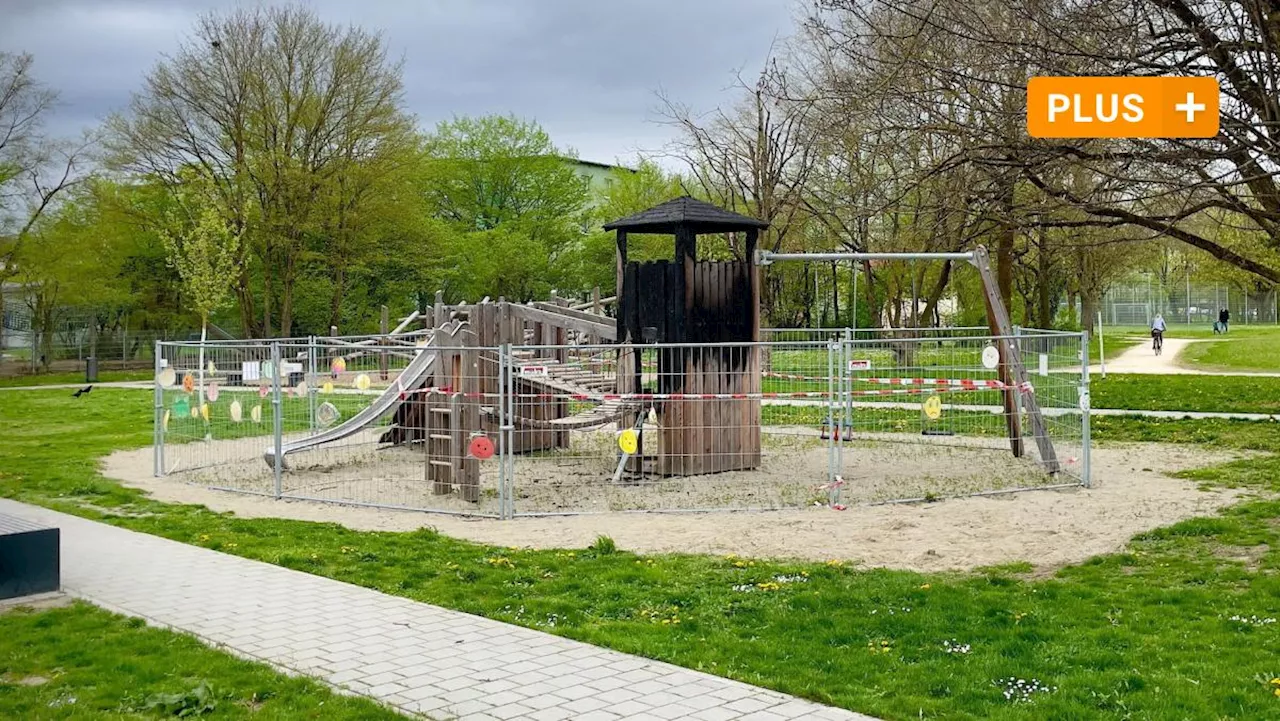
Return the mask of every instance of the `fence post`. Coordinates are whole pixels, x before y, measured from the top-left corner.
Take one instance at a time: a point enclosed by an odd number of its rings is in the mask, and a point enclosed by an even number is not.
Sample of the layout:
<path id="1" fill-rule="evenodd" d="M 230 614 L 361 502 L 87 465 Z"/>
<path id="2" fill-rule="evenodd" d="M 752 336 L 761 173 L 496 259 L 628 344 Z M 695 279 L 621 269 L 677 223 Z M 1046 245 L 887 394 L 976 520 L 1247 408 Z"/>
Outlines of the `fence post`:
<path id="1" fill-rule="evenodd" d="M 279 342 L 274 340 L 271 345 L 273 426 L 273 435 L 274 451 L 273 455 L 274 493 L 275 498 L 279 499 L 282 494 L 282 478 L 283 464 L 282 449 L 283 443 L 282 439 L 283 431 L 281 380 L 281 356 Z"/>
<path id="2" fill-rule="evenodd" d="M 316 429 L 315 406 L 318 378 L 316 366 L 316 349 L 315 336 L 311 334 L 308 338 L 308 366 L 305 378 L 307 390 L 309 415 L 309 431 L 314 434 Z"/>
<path id="3" fill-rule="evenodd" d="M 498 411 L 498 440 L 497 444 L 499 475 L 498 491 L 499 503 L 499 519 L 508 519 L 508 483 L 506 460 L 507 456 L 506 433 L 508 419 L 506 401 L 506 378 L 509 348 L 509 344 L 501 343 L 498 349 L 497 407 Z"/>
<path id="4" fill-rule="evenodd" d="M 162 346 L 160 340 L 156 340 L 153 365 L 154 369 L 153 381 L 154 385 L 154 417 L 153 440 L 153 459 L 154 463 L 153 474 L 156 478 L 164 475 L 164 402 L 163 389 L 160 382 L 160 376 L 162 369 Z"/>
<path id="5" fill-rule="evenodd" d="M 836 380 L 836 358 L 840 345 L 837 341 L 827 340 L 828 355 L 827 392 L 827 412 L 826 423 L 828 434 L 828 465 L 827 474 L 828 504 L 834 504 L 833 490 L 836 473 L 836 446 L 840 432 L 839 424 L 840 420 L 837 413 L 839 407 L 835 388 Z"/>
<path id="6" fill-rule="evenodd" d="M 1089 335 L 1087 331 L 1081 331 L 1081 353 L 1082 357 L 1080 385 L 1078 392 L 1078 406 L 1081 410 L 1082 470 L 1082 482 L 1085 488 L 1091 487 L 1091 475 L 1090 454 L 1091 439 L 1090 416 L 1091 402 L 1090 393 L 1089 358 Z"/>
<path id="7" fill-rule="evenodd" d="M 501 433 L 505 438 L 505 456 L 501 459 L 505 469 L 507 491 L 506 518 L 512 518 L 515 512 L 514 499 L 514 489 L 516 482 L 514 471 L 515 446 L 514 442 L 515 402 L 515 394 L 516 386 L 514 376 L 513 352 L 512 343 L 504 343 L 505 349 L 505 394 L 503 399 L 505 403 L 505 421 L 501 429 Z"/>

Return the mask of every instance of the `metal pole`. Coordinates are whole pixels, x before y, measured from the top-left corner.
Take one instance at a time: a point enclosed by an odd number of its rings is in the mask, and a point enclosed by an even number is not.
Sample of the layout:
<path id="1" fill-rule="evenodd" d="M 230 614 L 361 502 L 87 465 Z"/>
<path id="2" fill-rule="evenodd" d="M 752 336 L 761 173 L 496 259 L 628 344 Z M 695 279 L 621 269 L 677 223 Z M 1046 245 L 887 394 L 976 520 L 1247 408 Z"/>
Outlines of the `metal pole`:
<path id="1" fill-rule="evenodd" d="M 1106 378 L 1105 356 L 1104 345 L 1104 336 L 1102 328 L 1102 313 L 1098 310 L 1097 325 L 1096 332 L 1098 337 L 1100 353 L 1100 367 L 1102 378 Z M 1087 351 L 1081 360 L 1087 361 Z M 1083 364 L 1088 365 L 1087 362 Z"/>
<path id="2" fill-rule="evenodd" d="M 318 381 L 316 362 L 316 349 L 315 336 L 311 334 L 308 338 L 308 366 L 306 375 L 309 416 L 309 429 L 313 434 L 316 430 L 316 406 L 315 402 L 317 390 L 316 386 Z"/>
<path id="3" fill-rule="evenodd" d="M 828 457 L 828 472 L 827 476 L 828 504 L 834 503 L 832 491 L 836 473 L 835 467 L 836 441 L 838 433 L 839 435 L 835 386 L 835 356 L 839 347 L 839 343 L 828 341 L 828 374 L 827 403 Z"/>
<path id="4" fill-rule="evenodd" d="M 507 494 L 508 480 L 506 476 L 506 428 L 507 424 L 506 389 L 507 358 L 509 349 L 507 343 L 501 343 L 498 349 L 498 397 L 496 406 L 498 411 L 498 440 L 497 444 L 499 475 L 498 486 L 499 510 L 499 519 L 507 519 Z"/>
<path id="5" fill-rule="evenodd" d="M 279 499 L 282 494 L 283 448 L 283 430 L 281 380 L 281 355 L 278 341 L 271 344 L 272 366 L 272 391 L 274 452 L 273 456 L 274 490 L 275 498 Z"/>
<path id="6" fill-rule="evenodd" d="M 1186 272 L 1186 299 L 1185 301 L 1187 324 L 1192 325 L 1191 302 L 1191 294 L 1189 276 L 1189 267 Z"/>
<path id="7" fill-rule="evenodd" d="M 507 412 L 507 423 L 504 429 L 506 437 L 506 446 L 507 450 L 505 460 L 507 469 L 506 474 L 508 487 L 507 518 L 514 517 L 514 488 L 516 481 L 514 473 L 514 422 L 516 409 L 515 400 L 516 387 L 514 378 L 515 374 L 512 361 L 513 355 L 511 343 L 506 343 L 508 359 L 506 378 L 507 386 L 506 402 Z"/>
<path id="8" fill-rule="evenodd" d="M 153 441 L 153 455 L 154 461 L 153 476 L 158 477 L 164 476 L 164 404 L 163 389 L 160 383 L 162 356 L 162 350 L 161 341 L 155 341 L 154 364 L 154 418 Z"/>
<path id="9" fill-rule="evenodd" d="M 958 260 L 973 261 L 975 254 L 971 252 L 946 252 L 876 253 L 854 252 L 812 253 L 776 253 L 758 249 L 755 260 L 757 265 L 767 265 L 777 261 L 832 261 L 851 260 L 855 261 L 868 260 Z"/>
<path id="10" fill-rule="evenodd" d="M 1082 481 L 1085 488 L 1091 487 L 1091 478 L 1090 451 L 1091 441 L 1090 412 L 1091 402 L 1090 398 L 1089 353 L 1089 339 L 1088 332 L 1084 331 L 1081 335 L 1081 351 L 1083 361 L 1081 365 L 1081 377 L 1079 391 L 1079 404 L 1082 414 L 1081 426 L 1082 450 Z"/>
<path id="11" fill-rule="evenodd" d="M 856 338 L 856 332 L 858 321 L 858 317 L 857 313 L 858 307 L 858 288 L 859 270 L 857 262 L 851 262 L 851 267 L 853 274 L 853 290 L 851 326 L 853 330 L 853 338 Z"/>

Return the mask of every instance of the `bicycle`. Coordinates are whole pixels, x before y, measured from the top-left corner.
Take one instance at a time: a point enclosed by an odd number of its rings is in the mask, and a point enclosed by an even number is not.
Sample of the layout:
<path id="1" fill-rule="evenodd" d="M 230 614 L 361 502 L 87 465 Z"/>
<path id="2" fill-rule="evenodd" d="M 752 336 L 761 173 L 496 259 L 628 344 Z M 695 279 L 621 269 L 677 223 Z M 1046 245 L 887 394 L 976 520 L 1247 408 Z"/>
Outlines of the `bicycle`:
<path id="1" fill-rule="evenodd" d="M 1153 350 L 1156 356 L 1162 355 L 1163 337 L 1163 333 L 1160 331 L 1152 330 L 1153 344 Z"/>

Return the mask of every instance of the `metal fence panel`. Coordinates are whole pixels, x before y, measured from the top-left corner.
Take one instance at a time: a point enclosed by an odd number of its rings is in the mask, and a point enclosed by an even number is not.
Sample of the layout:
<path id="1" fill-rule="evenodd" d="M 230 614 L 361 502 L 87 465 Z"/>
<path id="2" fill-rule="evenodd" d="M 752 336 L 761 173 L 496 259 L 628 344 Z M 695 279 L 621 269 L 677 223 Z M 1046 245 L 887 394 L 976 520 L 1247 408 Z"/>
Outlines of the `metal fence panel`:
<path id="1" fill-rule="evenodd" d="M 461 327 L 448 333 L 208 343 L 158 342 L 155 361 L 156 473 L 216 488 L 281 498 L 496 517 L 629 511 L 756 510 L 906 500 L 1080 483 L 1088 477 L 1083 334 L 1025 330 L 1012 340 L 1031 376 L 1026 387 L 1003 382 L 998 369 L 984 364 L 984 352 L 994 341 L 980 329 L 799 333 L 768 342 L 709 345 L 480 345 Z M 1011 393 L 1034 394 L 1044 413 L 1043 431 L 1056 458 L 1045 458 L 1026 413 L 1006 411 L 1003 401 Z M 1011 417 L 1021 423 L 1025 457 L 1013 458 L 1007 433 Z"/>

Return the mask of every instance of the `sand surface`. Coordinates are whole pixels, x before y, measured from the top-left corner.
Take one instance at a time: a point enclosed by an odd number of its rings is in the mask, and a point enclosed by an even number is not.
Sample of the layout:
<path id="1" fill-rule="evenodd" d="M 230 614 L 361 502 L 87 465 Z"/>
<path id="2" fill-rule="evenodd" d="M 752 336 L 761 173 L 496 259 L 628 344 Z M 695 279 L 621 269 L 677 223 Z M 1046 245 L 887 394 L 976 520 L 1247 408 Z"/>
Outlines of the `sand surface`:
<path id="1" fill-rule="evenodd" d="M 1194 482 L 1170 478 L 1167 473 L 1224 462 L 1242 455 L 1164 444 L 1134 444 L 1097 447 L 1092 455 L 1095 487 L 955 499 L 923 504 L 854 505 L 842 511 L 825 508 L 772 511 L 663 514 L 614 512 L 500 521 L 303 501 L 287 501 L 216 490 L 183 482 L 176 477 L 153 478 L 151 449 L 117 452 L 103 460 L 105 474 L 165 502 L 200 504 L 246 517 L 276 517 L 339 523 L 358 530 L 406 531 L 429 526 L 451 536 L 494 545 L 545 548 L 584 548 L 599 534 L 610 535 L 620 548 L 644 553 L 681 552 L 814 559 L 843 559 L 869 567 L 891 567 L 926 571 L 969 568 L 1025 560 L 1043 568 L 1071 563 L 1120 548 L 1136 533 L 1214 511 L 1233 502 L 1240 493 L 1228 490 L 1201 491 Z"/>

